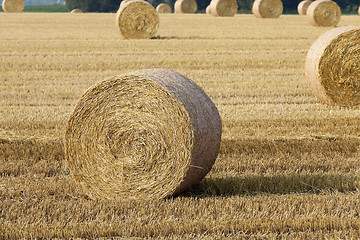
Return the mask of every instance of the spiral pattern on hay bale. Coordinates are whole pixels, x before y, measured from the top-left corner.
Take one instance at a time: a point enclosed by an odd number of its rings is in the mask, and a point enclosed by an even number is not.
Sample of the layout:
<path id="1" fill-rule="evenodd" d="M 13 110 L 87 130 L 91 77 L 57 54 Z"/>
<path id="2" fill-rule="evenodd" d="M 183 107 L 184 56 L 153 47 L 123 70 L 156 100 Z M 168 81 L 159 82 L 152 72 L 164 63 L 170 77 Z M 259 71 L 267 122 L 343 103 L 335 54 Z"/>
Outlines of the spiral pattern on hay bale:
<path id="1" fill-rule="evenodd" d="M 174 71 L 166 69 L 148 69 L 130 73 L 105 80 L 88 89 L 80 99 L 69 119 L 65 135 L 65 154 L 69 168 L 75 178 L 89 195 L 94 198 L 129 198 L 133 199 L 146 198 L 159 199 L 179 194 L 203 178 L 211 169 L 219 152 L 221 137 L 221 120 L 216 107 L 203 90 L 193 82 L 184 76 Z"/>
<path id="2" fill-rule="evenodd" d="M 69 13 L 82 13 L 84 12 L 80 9 L 74 9 Z"/>
<path id="3" fill-rule="evenodd" d="M 177 0 L 174 5 L 174 12 L 178 14 L 187 13 L 195 13 L 197 10 L 197 4 L 195 0 Z"/>
<path id="4" fill-rule="evenodd" d="M 308 22 L 314 26 L 318 26 L 325 27 L 335 26 L 339 23 L 341 16 L 341 10 L 339 6 L 334 2 L 330 0 L 319 0 L 315 1 L 311 4 L 310 5 L 307 10 Z"/>
<path id="5" fill-rule="evenodd" d="M 128 39 L 148 39 L 154 37 L 158 29 L 159 25 L 159 17 L 156 11 L 152 5 L 145 1 L 139 0 L 131 0 L 121 4 L 116 16 L 116 23 L 123 38 Z"/>
<path id="6" fill-rule="evenodd" d="M 215 16 L 231 17 L 235 16 L 237 11 L 238 7 L 236 0 L 212 0 L 210 4 L 211 12 L 212 15 Z"/>
<path id="7" fill-rule="evenodd" d="M 299 15 L 305 15 L 307 14 L 307 10 L 310 5 L 313 1 L 307 0 L 303 1 L 301 1 L 298 5 L 297 10 Z"/>
<path id="8" fill-rule="evenodd" d="M 259 18 L 276 18 L 280 17 L 283 11 L 283 5 L 281 0 L 255 0 L 252 7 L 252 11 L 255 16 Z"/>
<path id="9" fill-rule="evenodd" d="M 2 8 L 4 12 L 14 13 L 18 13 L 23 12 L 24 6 L 24 1 L 22 0 L 3 0 L 2 3 Z"/>
<path id="10" fill-rule="evenodd" d="M 307 80 L 312 91 L 317 98 L 324 103 L 331 105 L 345 106 L 350 107 L 360 105 L 360 70 L 359 66 L 360 60 L 360 27 L 356 26 L 346 26 L 333 29 L 320 36 L 313 44 L 308 52 L 305 67 Z"/>
<path id="11" fill-rule="evenodd" d="M 156 8 L 156 11 L 159 13 L 171 13 L 172 11 L 171 7 L 167 4 L 161 3 L 163 4 L 159 4 Z"/>

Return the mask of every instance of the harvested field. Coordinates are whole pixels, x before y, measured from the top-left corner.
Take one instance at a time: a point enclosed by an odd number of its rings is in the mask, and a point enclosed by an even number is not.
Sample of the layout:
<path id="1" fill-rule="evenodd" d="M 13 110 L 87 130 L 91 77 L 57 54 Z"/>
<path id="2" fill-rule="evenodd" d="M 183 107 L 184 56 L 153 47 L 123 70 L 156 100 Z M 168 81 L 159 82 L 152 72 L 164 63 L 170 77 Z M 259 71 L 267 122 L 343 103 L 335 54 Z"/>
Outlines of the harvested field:
<path id="1" fill-rule="evenodd" d="M 263 239 L 294 238 L 303 239 L 326 238 L 355 239 L 360 237 L 360 108 L 331 107 L 321 103 L 311 92 L 305 79 L 305 60 L 307 52 L 316 39 L 331 28 L 316 28 L 307 23 L 306 16 L 284 15 L 277 19 L 259 19 L 251 15 L 237 15 L 232 18 L 210 18 L 204 14 L 160 15 L 159 29 L 154 39 L 140 40 L 122 40 L 114 23 L 115 14 L 93 13 L 78 14 L 58 13 L 1 13 L 0 18 L 0 219 L 0 239 L 28 238 L 83 238 L 138 237 L 179 239 L 184 238 L 248 238 Z M 85 89 L 106 78 L 143 68 L 168 68 L 185 75 L 195 82 L 207 93 L 219 110 L 224 125 L 219 157 L 205 179 L 178 197 L 164 200 L 149 201 L 91 200 L 72 179 L 64 160 L 63 139 L 67 120 Z M 343 16 L 337 26 L 360 25 L 360 16 Z"/>

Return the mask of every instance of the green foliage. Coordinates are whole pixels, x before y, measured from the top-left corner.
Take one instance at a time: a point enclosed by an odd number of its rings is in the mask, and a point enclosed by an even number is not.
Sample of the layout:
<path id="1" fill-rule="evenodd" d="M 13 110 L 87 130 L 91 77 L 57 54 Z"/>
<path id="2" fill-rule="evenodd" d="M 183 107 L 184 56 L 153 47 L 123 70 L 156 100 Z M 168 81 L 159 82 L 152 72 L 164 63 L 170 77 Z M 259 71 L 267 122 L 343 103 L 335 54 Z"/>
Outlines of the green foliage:
<path id="1" fill-rule="evenodd" d="M 84 12 L 115 12 L 118 10 L 120 3 L 123 0 L 66 0 L 65 2 L 66 7 L 70 10 L 75 9 L 80 9 Z"/>

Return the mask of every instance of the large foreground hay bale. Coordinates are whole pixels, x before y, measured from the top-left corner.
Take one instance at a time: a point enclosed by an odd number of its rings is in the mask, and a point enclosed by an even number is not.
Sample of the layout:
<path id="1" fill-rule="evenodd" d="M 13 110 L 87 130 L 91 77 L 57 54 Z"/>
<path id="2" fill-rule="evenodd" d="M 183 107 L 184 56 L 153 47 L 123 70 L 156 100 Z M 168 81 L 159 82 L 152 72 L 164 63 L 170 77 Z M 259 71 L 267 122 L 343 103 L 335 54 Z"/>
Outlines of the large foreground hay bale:
<path id="1" fill-rule="evenodd" d="M 175 13 L 181 14 L 184 13 L 195 13 L 197 10 L 197 4 L 195 0 L 177 0 L 174 5 L 174 9 Z"/>
<path id="2" fill-rule="evenodd" d="M 152 5 L 145 1 L 139 0 L 130 0 L 132 1 L 127 1 L 118 9 L 116 17 L 116 22 L 122 36 L 126 39 L 146 39 L 154 37 L 158 29 L 159 25 L 159 17 L 156 11 Z"/>
<path id="3" fill-rule="evenodd" d="M 304 0 L 306 1 L 301 1 L 298 5 L 297 10 L 299 15 L 305 15 L 307 14 L 307 10 L 310 5 L 313 1 L 309 0 Z"/>
<path id="4" fill-rule="evenodd" d="M 105 80 L 88 89 L 78 102 L 68 122 L 65 138 L 65 153 L 70 170 L 75 178 L 90 195 L 95 198 L 163 198 L 181 193 L 195 183 L 199 181 L 210 171 L 219 151 L 221 138 L 221 120 L 217 109 L 205 92 L 193 82 L 177 72 L 166 69 L 148 69 L 130 73 Z"/>
<path id="5" fill-rule="evenodd" d="M 14 13 L 18 13 L 23 11 L 24 7 L 24 3 L 23 0 L 3 0 L 2 3 L 2 8 L 4 12 Z"/>
<path id="6" fill-rule="evenodd" d="M 80 9 L 74 9 L 69 13 L 82 13 L 84 12 Z"/>
<path id="7" fill-rule="evenodd" d="M 308 7 L 307 12 L 308 20 L 312 25 L 317 26 L 329 27 L 330 26 L 335 26 L 339 23 L 341 15 L 341 10 L 339 6 L 334 2 L 330 0 L 319 0 L 315 1 Z"/>
<path id="8" fill-rule="evenodd" d="M 281 0 L 255 0 L 252 7 L 252 11 L 255 16 L 259 18 L 276 18 L 280 17 L 283 11 L 283 5 Z"/>
<path id="9" fill-rule="evenodd" d="M 235 16 L 237 11 L 238 7 L 236 0 L 212 0 L 210 4 L 211 10 L 210 10 L 212 15 L 215 16 L 227 16 L 231 17 Z"/>
<path id="10" fill-rule="evenodd" d="M 159 4 L 156 8 L 156 11 L 159 13 L 171 13 L 172 11 L 171 7 L 167 4 L 161 3 L 163 4 Z"/>
<path id="11" fill-rule="evenodd" d="M 349 106 L 355 106 L 360 104 L 360 70 L 359 66 L 360 60 L 360 27 L 349 26 L 332 29 L 321 36 L 314 42 L 307 55 L 306 62 L 306 74 L 309 85 L 313 93 L 317 97 L 323 102 L 330 105 Z"/>

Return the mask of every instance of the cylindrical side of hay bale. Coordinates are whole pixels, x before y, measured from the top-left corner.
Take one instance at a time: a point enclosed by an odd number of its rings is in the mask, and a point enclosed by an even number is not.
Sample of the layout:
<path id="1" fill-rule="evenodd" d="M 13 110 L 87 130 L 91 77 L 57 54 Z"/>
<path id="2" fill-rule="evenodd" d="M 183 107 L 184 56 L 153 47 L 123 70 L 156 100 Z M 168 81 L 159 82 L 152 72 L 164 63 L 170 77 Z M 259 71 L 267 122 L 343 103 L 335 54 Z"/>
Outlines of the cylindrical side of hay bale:
<path id="1" fill-rule="evenodd" d="M 81 9 L 74 9 L 69 13 L 83 13 Z"/>
<path id="2" fill-rule="evenodd" d="M 358 13 L 360 16 L 360 7 L 359 5 Z"/>
<path id="3" fill-rule="evenodd" d="M 171 7 L 167 4 L 162 3 L 160 4 L 156 7 L 156 11 L 159 13 L 171 13 L 172 11 Z"/>
<path id="4" fill-rule="evenodd" d="M 360 104 L 360 70 L 359 66 L 360 58 L 360 26 L 346 26 L 332 29 L 319 37 L 313 44 L 308 52 L 305 67 L 307 80 L 311 90 L 318 99 L 324 103 L 331 105 L 346 106 L 356 106 Z"/>
<path id="5" fill-rule="evenodd" d="M 3 0 L 2 3 L 2 8 L 4 12 L 13 13 L 18 13 L 23 12 L 24 6 L 24 1 L 22 0 Z"/>
<path id="6" fill-rule="evenodd" d="M 231 17 L 235 16 L 237 11 L 238 7 L 236 0 L 212 0 L 210 4 L 211 10 L 210 10 L 212 15 L 215 16 Z"/>
<path id="7" fill-rule="evenodd" d="M 309 0 L 303 0 L 305 1 L 301 1 L 298 5 L 297 10 L 299 15 L 305 15 L 307 14 L 307 10 L 310 5 L 313 2 Z"/>
<path id="8" fill-rule="evenodd" d="M 189 79 L 175 71 L 167 69 L 148 69 L 130 73 L 105 80 L 88 89 L 80 99 L 69 119 L 65 135 L 65 153 L 69 169 L 74 177 L 92 198 L 118 198 L 137 199 L 146 198 L 159 199 L 179 194 L 203 178 L 211 169 L 217 157 L 219 151 L 221 138 L 221 119 L 217 109 L 211 100 L 201 88 Z"/>
<path id="9" fill-rule="evenodd" d="M 211 14 L 211 7 L 209 4 L 206 8 L 206 12 L 205 10 L 206 14 Z"/>
<path id="10" fill-rule="evenodd" d="M 154 37 L 158 29 L 159 25 L 159 17 L 156 11 L 152 5 L 145 1 L 139 0 L 130 0 L 125 3 L 121 6 L 117 12 L 116 19 L 116 23 L 122 36 L 126 39 L 146 39 Z"/>
<path id="11" fill-rule="evenodd" d="M 321 26 L 326 27 L 335 26 L 339 23 L 341 16 L 341 10 L 337 3 L 330 0 L 319 0 L 315 1 L 311 4 L 310 5 L 307 10 L 308 22 L 314 26 Z"/>
<path id="12" fill-rule="evenodd" d="M 255 16 L 259 18 L 276 18 L 280 17 L 283 11 L 283 5 L 281 0 L 255 0 L 252 7 L 252 11 Z"/>
<path id="13" fill-rule="evenodd" d="M 177 0 L 174 5 L 174 12 L 178 14 L 189 13 L 195 13 L 197 10 L 197 4 L 195 0 Z"/>
<path id="14" fill-rule="evenodd" d="M 119 7 L 120 9 L 123 5 L 124 6 L 125 3 L 132 1 L 135 1 L 133 0 L 122 0 Z"/>

